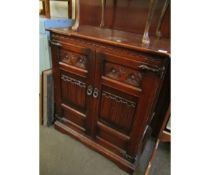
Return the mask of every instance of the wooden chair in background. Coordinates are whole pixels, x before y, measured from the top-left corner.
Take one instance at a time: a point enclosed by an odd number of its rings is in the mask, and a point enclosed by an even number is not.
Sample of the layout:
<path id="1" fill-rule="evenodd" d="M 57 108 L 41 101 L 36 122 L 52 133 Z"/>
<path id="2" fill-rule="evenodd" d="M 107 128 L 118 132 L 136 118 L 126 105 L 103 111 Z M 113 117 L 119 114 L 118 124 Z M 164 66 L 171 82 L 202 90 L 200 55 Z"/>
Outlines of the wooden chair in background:
<path id="1" fill-rule="evenodd" d="M 72 0 L 40 0 L 42 3 L 42 10 L 40 11 L 40 15 L 43 15 L 47 18 L 51 18 L 50 9 L 50 1 L 58 1 L 62 2 L 63 1 L 67 1 L 68 3 L 68 18 L 72 18 Z"/>

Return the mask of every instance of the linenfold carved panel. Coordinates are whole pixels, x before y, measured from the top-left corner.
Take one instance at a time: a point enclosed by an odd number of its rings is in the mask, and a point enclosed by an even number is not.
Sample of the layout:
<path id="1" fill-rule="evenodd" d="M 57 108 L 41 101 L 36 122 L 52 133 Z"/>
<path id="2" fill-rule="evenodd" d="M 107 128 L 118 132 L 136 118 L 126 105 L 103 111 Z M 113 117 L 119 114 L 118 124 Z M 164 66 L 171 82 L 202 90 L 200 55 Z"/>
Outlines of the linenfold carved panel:
<path id="1" fill-rule="evenodd" d="M 106 91 L 103 91 L 102 94 L 101 98 L 102 98 L 101 102 L 100 115 L 101 120 L 106 122 L 108 123 L 114 127 L 114 129 L 118 129 L 126 134 L 128 134 L 130 130 L 133 120 L 135 112 L 136 107 L 136 103 L 119 96 Z"/>
<path id="2" fill-rule="evenodd" d="M 84 69 L 86 69 L 87 60 L 86 56 L 71 52 L 63 50 L 62 51 L 61 49 L 60 54 L 61 61 L 67 64 L 71 65 Z"/>
<path id="3" fill-rule="evenodd" d="M 79 107 L 84 109 L 85 108 L 86 96 L 86 84 L 83 82 L 79 80 L 77 80 L 67 75 L 63 74 L 61 76 L 61 80 L 64 80 L 62 81 L 61 82 L 62 100 L 65 104 L 73 104 Z"/>
<path id="4" fill-rule="evenodd" d="M 141 73 L 137 71 L 123 66 L 110 63 L 106 63 L 105 66 L 105 71 L 104 75 L 108 77 L 119 81 L 122 82 L 138 87 L 140 87 L 140 82 L 141 84 L 142 77 Z"/>

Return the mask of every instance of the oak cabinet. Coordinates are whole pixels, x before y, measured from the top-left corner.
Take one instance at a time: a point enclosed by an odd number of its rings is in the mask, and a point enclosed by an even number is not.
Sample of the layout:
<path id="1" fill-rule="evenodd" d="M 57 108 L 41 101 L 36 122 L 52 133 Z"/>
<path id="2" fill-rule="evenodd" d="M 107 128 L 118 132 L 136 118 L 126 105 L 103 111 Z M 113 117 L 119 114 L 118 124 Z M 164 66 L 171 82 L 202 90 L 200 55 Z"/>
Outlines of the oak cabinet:
<path id="1" fill-rule="evenodd" d="M 113 161 L 121 168 L 130 173 L 134 171 L 138 157 L 142 148 L 147 130 L 154 111 L 154 109 L 168 63 L 166 55 L 162 54 L 147 53 L 144 51 L 127 48 L 112 42 L 105 42 L 96 37 L 94 38 L 85 38 L 86 35 L 75 33 L 71 31 L 66 31 L 55 29 L 51 30 L 51 44 L 53 68 L 55 103 L 55 128 L 77 139 L 93 149 L 99 152 Z"/>

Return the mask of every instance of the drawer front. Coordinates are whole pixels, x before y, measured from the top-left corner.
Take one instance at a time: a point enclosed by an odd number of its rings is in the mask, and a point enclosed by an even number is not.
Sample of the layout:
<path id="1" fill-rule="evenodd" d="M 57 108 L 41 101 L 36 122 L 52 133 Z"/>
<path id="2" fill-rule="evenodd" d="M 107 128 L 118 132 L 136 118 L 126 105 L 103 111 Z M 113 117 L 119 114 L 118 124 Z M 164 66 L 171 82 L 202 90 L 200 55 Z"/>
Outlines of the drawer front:
<path id="1" fill-rule="evenodd" d="M 151 114 L 152 108 L 157 96 L 161 82 L 161 78 L 164 73 L 164 66 L 160 64 L 148 64 L 148 62 L 142 62 L 142 60 L 133 60 L 126 57 L 120 57 L 114 54 L 97 52 L 96 55 L 96 70 L 99 71 L 95 73 L 95 85 L 99 92 L 98 98 L 94 99 L 97 107 L 95 117 L 96 126 L 95 135 L 99 142 L 112 149 L 120 155 L 123 155 L 131 161 L 135 160 L 135 155 L 138 149 L 138 145 L 143 135 L 148 120 Z"/>

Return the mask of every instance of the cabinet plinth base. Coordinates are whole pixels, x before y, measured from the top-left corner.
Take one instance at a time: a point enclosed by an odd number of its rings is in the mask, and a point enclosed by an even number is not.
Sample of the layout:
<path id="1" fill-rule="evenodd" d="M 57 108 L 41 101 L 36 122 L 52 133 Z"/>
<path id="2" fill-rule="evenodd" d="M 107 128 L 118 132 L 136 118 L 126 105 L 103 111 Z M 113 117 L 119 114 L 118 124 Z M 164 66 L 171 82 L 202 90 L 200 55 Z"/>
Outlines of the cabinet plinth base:
<path id="1" fill-rule="evenodd" d="M 93 140 L 87 137 L 86 136 L 79 133 L 68 127 L 64 124 L 58 121 L 56 121 L 54 125 L 55 129 L 76 139 L 88 146 L 90 148 L 96 151 L 106 157 L 112 161 L 118 166 L 122 169 L 130 174 L 134 174 L 133 173 L 135 169 L 135 165 L 127 161 L 121 157 L 115 154 L 97 143 Z"/>

